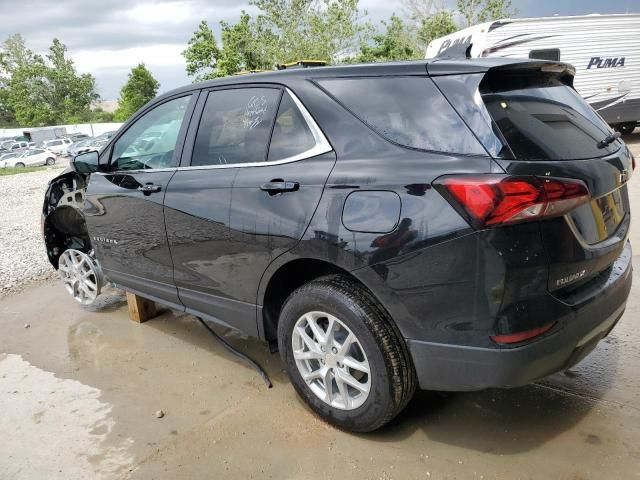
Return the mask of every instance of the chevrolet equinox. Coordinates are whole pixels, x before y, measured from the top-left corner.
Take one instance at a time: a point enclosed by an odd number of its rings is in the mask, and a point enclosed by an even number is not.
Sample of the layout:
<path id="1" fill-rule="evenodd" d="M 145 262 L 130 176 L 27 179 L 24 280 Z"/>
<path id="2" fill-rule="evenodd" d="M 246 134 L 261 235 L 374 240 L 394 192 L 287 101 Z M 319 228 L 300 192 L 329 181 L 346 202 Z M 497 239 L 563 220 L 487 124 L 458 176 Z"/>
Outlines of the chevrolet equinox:
<path id="1" fill-rule="evenodd" d="M 297 394 L 321 417 L 342 428 L 363 432 L 379 428 L 403 409 L 416 389 L 464 391 L 523 385 L 574 365 L 592 350 L 622 316 L 631 285 L 630 217 L 627 182 L 636 165 L 627 147 L 573 88 L 574 68 L 557 62 L 497 58 L 466 60 L 443 59 L 367 65 L 309 68 L 227 77 L 174 90 L 145 105 L 97 152 L 76 156 L 69 170 L 50 182 L 43 208 L 43 231 L 48 256 L 72 296 L 82 304 L 92 303 L 105 281 L 177 310 L 256 336 L 278 350 Z"/>

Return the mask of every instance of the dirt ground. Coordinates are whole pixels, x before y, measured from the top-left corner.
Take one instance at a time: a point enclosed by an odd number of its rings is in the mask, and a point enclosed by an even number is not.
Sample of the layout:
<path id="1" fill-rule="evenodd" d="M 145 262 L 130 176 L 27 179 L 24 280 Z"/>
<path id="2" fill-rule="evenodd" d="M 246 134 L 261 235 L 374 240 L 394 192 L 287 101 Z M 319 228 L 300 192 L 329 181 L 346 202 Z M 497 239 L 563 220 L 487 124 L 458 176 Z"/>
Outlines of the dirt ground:
<path id="1" fill-rule="evenodd" d="M 364 478 L 369 479 L 640 479 L 640 273 L 637 269 L 626 313 L 614 331 L 579 365 L 540 383 L 516 389 L 463 393 L 419 392 L 404 413 L 384 429 L 369 435 L 346 434 L 319 421 L 297 398 L 276 355 L 269 354 L 263 344 L 226 332 L 228 340 L 252 355 L 266 368 L 275 386 L 268 390 L 254 371 L 226 352 L 193 317 L 166 311 L 158 318 L 144 324 L 130 322 L 122 292 L 110 291 L 91 309 L 79 307 L 57 282 L 31 287 L 0 300 L 0 479 L 104 479 L 259 478 L 294 479 Z M 631 184 L 633 209 L 640 209 L 640 171 L 636 172 Z M 626 139 L 640 159 L 640 131 Z M 633 225 L 632 242 L 640 246 L 640 227 Z M 155 417 L 158 410 L 165 412 L 162 418 Z"/>

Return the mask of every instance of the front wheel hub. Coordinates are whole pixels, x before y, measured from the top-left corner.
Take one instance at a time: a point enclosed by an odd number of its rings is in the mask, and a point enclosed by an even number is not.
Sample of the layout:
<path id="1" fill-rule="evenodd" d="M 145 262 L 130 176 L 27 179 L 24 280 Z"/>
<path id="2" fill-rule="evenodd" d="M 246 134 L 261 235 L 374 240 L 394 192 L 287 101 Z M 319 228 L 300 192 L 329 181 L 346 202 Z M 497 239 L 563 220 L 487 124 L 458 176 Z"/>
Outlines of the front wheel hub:
<path id="1" fill-rule="evenodd" d="M 61 255 L 59 259 L 59 272 L 65 287 L 68 292 L 75 300 L 84 305 L 88 305 L 94 302 L 97 297 L 100 293 L 103 282 L 103 278 L 101 270 L 95 259 L 85 253 L 78 250 L 70 249 L 66 249 Z"/>

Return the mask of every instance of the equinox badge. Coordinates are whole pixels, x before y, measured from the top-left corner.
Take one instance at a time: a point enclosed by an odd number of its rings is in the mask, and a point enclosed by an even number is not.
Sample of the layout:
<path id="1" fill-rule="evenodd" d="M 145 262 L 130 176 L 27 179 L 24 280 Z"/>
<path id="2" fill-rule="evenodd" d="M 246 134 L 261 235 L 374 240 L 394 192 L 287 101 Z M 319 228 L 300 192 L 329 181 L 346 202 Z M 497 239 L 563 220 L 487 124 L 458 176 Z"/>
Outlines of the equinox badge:
<path id="1" fill-rule="evenodd" d="M 568 276 L 560 278 L 556 280 L 556 286 L 563 286 L 573 282 L 581 278 L 585 275 L 586 271 L 584 269 Z"/>

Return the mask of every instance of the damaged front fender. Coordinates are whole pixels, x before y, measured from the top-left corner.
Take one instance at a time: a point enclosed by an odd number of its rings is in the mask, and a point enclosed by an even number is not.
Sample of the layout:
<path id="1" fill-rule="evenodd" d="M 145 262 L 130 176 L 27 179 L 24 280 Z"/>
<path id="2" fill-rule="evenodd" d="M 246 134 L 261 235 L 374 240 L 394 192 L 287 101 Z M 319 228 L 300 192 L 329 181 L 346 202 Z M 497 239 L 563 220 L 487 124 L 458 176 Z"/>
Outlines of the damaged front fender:
<path id="1" fill-rule="evenodd" d="M 80 174 L 68 168 L 59 176 L 50 181 L 45 195 L 41 220 L 41 229 L 49 260 L 53 267 L 58 269 L 60 256 L 66 249 L 73 249 L 89 254 L 92 249 L 83 212 L 88 177 Z"/>

